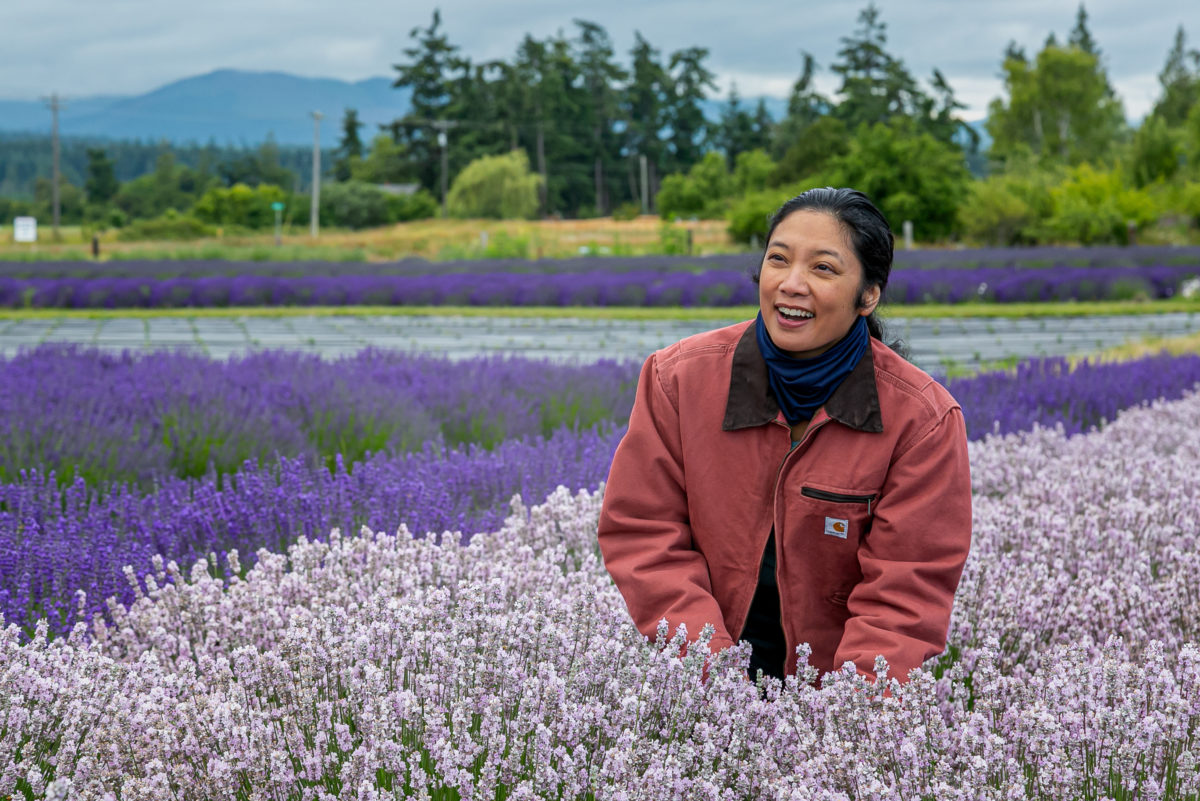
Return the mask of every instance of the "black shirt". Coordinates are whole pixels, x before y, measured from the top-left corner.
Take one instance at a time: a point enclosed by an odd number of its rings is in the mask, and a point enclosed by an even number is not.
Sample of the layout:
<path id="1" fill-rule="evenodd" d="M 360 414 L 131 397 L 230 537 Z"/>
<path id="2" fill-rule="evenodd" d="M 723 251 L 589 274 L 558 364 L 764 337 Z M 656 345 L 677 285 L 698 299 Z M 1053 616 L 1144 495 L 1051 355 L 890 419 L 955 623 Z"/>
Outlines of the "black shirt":
<path id="1" fill-rule="evenodd" d="M 788 659 L 786 639 L 781 625 L 781 609 L 776 577 L 776 554 L 774 529 L 772 529 L 762 557 L 757 588 L 740 639 L 750 643 L 752 650 L 749 668 L 751 678 L 755 677 L 759 671 L 782 680 L 784 676 L 784 667 Z"/>

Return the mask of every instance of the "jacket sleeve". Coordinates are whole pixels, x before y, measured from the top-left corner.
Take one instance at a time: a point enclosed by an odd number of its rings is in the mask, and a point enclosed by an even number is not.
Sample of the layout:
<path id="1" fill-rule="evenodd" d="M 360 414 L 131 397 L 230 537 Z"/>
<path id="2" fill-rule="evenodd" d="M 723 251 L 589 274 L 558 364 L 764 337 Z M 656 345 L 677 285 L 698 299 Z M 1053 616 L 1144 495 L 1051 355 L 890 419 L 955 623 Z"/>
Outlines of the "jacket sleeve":
<path id="1" fill-rule="evenodd" d="M 914 444 L 894 458 L 879 496 L 872 527 L 857 550 L 862 580 L 850 593 L 847 603 L 850 615 L 834 659 L 835 667 L 853 661 L 859 673 L 874 676 L 874 661 L 880 653 L 888 660 L 889 676 L 906 682 L 909 671 L 944 650 L 954 596 L 970 546 L 972 521 L 970 476 L 965 426 L 961 410 L 955 405 L 923 432 L 916 435 Z"/>
<path id="2" fill-rule="evenodd" d="M 666 618 L 671 635 L 681 623 L 686 625 L 688 641 L 695 641 L 704 625 L 711 624 L 715 630 L 709 648 L 715 652 L 732 644 L 718 604 L 713 595 L 707 561 L 702 553 L 694 548 L 689 516 L 677 401 L 665 388 L 656 353 L 643 365 L 627 432 L 615 452 L 605 491 L 597 535 L 604 563 L 622 594 L 636 626 L 647 638 L 654 638 L 660 620 Z"/>

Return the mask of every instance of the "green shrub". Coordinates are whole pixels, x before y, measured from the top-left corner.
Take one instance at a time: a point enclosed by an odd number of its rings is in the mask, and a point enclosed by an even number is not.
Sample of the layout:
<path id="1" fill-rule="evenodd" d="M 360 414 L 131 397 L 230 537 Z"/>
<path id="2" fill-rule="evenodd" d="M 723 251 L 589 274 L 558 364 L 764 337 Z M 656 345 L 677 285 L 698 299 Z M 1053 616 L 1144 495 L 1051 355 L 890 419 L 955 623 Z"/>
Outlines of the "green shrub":
<path id="1" fill-rule="evenodd" d="M 447 197 L 448 212 L 452 216 L 462 218 L 527 219 L 535 217 L 539 204 L 539 188 L 542 182 L 541 176 L 530 172 L 528 158 L 524 151 L 518 149 L 503 155 L 482 157 L 468 164 L 456 177 Z"/>
<path id="2" fill-rule="evenodd" d="M 766 190 L 774 184 L 777 173 L 777 166 L 764 149 L 747 150 L 737 155 L 731 179 L 733 191 L 738 195 L 743 195 L 747 193 Z"/>
<path id="3" fill-rule="evenodd" d="M 641 212 L 641 206 L 637 203 L 631 202 L 627 202 L 617 206 L 612 212 L 612 216 L 615 221 L 629 221 L 635 219 Z"/>
<path id="4" fill-rule="evenodd" d="M 205 192 L 196 202 L 191 213 L 201 221 L 212 225 L 227 226 L 235 225 L 254 230 L 272 227 L 276 218 L 271 204 L 278 202 L 286 204 L 290 200 L 297 202 L 278 186 L 263 184 L 253 187 L 241 183 L 228 187 L 215 187 Z"/>
<path id="5" fill-rule="evenodd" d="M 970 184 L 964 201 L 958 209 L 958 221 L 965 235 L 973 241 L 999 246 L 1034 245 L 1041 237 L 1040 225 L 1052 214 L 1052 202 L 1050 190 L 1050 176 L 1045 173 L 1027 174 L 1005 174 L 974 181 Z"/>
<path id="6" fill-rule="evenodd" d="M 437 200 L 426 189 L 420 189 L 411 195 L 388 195 L 388 201 L 390 222 L 405 222 L 413 220 L 433 218 L 437 216 L 439 208 Z"/>
<path id="7" fill-rule="evenodd" d="M 731 238 L 742 244 L 763 243 L 766 235 L 769 217 L 791 196 L 780 190 L 769 190 L 746 195 L 735 202 L 726 217 L 728 224 L 727 230 Z"/>
<path id="8" fill-rule="evenodd" d="M 687 241 L 688 235 L 687 229 L 673 225 L 664 220 L 660 225 L 659 234 L 659 252 L 665 255 L 686 255 L 688 251 Z"/>
<path id="9" fill-rule="evenodd" d="M 383 226 L 394 220 L 391 209 L 389 193 L 375 185 L 356 181 L 322 184 L 320 195 L 320 223 L 326 225 L 355 229 Z"/>
<path id="10" fill-rule="evenodd" d="M 727 169 L 725 158 L 718 152 L 710 151 L 685 174 L 667 175 L 663 180 L 656 198 L 656 204 L 660 215 L 664 220 L 695 217 L 707 219 L 721 219 L 729 205 L 728 200 L 734 188 L 732 179 Z"/>
<path id="11" fill-rule="evenodd" d="M 216 229 L 189 215 L 180 215 L 171 208 L 163 216 L 148 220 L 137 220 L 118 230 L 117 237 L 118 241 L 163 240 L 186 241 L 216 236 Z"/>
<path id="12" fill-rule="evenodd" d="M 11 224 L 14 217 L 29 215 L 31 204 L 25 201 L 18 200 L 0 197 L 0 224 Z"/>
<path id="13" fill-rule="evenodd" d="M 1130 229 L 1137 230 L 1153 222 L 1158 217 L 1154 201 L 1146 191 L 1125 187 L 1118 170 L 1100 171 L 1085 163 L 1070 170 L 1065 180 L 1051 190 L 1053 212 L 1044 226 L 1050 237 L 1058 241 L 1077 242 L 1084 245 L 1113 243 L 1128 244 Z"/>
<path id="14" fill-rule="evenodd" d="M 530 247 L 529 238 L 511 235 L 504 231 L 497 231 L 490 235 L 483 254 L 483 258 L 494 259 L 529 259 Z"/>
<path id="15" fill-rule="evenodd" d="M 769 218 L 776 212 L 783 203 L 810 188 L 828 184 L 815 177 L 801 184 L 797 184 L 749 193 L 734 201 L 726 217 L 728 224 L 727 230 L 732 239 L 740 243 L 764 245 Z"/>

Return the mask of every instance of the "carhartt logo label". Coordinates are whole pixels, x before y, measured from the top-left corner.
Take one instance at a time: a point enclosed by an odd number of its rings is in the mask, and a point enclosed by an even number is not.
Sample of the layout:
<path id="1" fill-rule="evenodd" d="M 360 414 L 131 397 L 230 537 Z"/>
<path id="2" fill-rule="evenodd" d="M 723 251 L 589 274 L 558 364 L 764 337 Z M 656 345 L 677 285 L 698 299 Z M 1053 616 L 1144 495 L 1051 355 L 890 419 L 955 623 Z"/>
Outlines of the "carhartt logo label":
<path id="1" fill-rule="evenodd" d="M 824 533 L 828 535 L 843 539 L 847 539 L 848 524 L 848 520 L 826 517 Z"/>

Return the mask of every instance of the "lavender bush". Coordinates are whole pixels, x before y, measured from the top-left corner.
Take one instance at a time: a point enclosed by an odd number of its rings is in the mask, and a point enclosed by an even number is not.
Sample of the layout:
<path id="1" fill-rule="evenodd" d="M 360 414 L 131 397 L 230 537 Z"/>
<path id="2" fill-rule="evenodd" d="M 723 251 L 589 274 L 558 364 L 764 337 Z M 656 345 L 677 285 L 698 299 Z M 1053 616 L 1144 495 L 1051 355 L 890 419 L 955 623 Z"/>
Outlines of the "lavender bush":
<path id="1" fill-rule="evenodd" d="M 181 277 L 0 278 L 0 308 L 150 308 L 347 305 L 586 306 L 727 306 L 757 303 L 757 288 L 750 280 L 753 263 L 737 270 L 711 269 L 697 273 L 663 270 L 564 272 L 548 274 L 511 272 L 471 273 L 442 272 L 422 275 L 208 275 Z M 1026 302 L 1174 297 L 1182 283 L 1200 274 L 1200 264 L 1181 265 L 1058 267 L 1054 269 L 1031 269 L 1018 266 L 967 268 L 908 269 L 898 266 L 892 273 L 884 300 L 899 303 Z"/>
<path id="2" fill-rule="evenodd" d="M 0 278 L 163 278 L 219 276 L 340 276 L 351 270 L 357 275 L 378 276 L 415 276 L 456 273 L 478 274 L 515 273 L 551 275 L 563 273 L 681 272 L 696 273 L 718 271 L 747 273 L 756 267 L 761 255 L 758 251 L 700 256 L 584 256 L 556 259 L 482 259 L 429 261 L 415 257 L 386 262 L 358 263 L 307 261 L 242 261 L 178 259 L 90 261 L 49 261 L 25 262 L 0 260 Z M 1119 246 L 932 249 L 896 250 L 894 263 L 897 269 L 951 269 L 1002 268 L 1057 269 L 1079 267 L 1136 267 L 1162 265 L 1200 265 L 1200 246 L 1141 246 Z"/>
<path id="3" fill-rule="evenodd" d="M 540 507 L 515 506 L 505 526 L 464 546 L 399 531 L 297 542 L 284 554 L 263 553 L 246 573 L 232 552 L 223 581 L 209 560 L 189 570 L 159 559 L 144 586 L 131 575 L 134 603 L 50 642 L 44 624 L 31 644 L 21 645 L 12 626 L 1 642 L 0 713 L 8 723 L 0 742 L 0 792 L 39 798 L 180 798 L 931 799 L 1185 799 L 1200 796 L 1200 650 L 1196 646 L 1200 583 L 1200 395 L 1128 411 L 1103 430 L 1072 438 L 1056 428 L 986 439 L 971 446 L 977 532 L 952 621 L 948 655 L 913 672 L 903 686 L 884 678 L 874 686 L 849 670 L 816 679 L 801 658 L 801 680 L 748 682 L 746 647 L 727 650 L 706 666 L 699 646 L 678 658 L 679 640 L 648 645 L 634 629 L 598 557 L 594 539 L 600 494 L 556 492 Z"/>
<path id="4" fill-rule="evenodd" d="M 332 361 L 297 352 L 269 351 L 221 361 L 184 353 L 110 353 L 70 346 L 44 346 L 0 362 L 0 481 L 14 481 L 21 468 L 34 467 L 68 485 L 78 476 L 94 487 L 117 481 L 146 485 L 169 476 L 193 477 L 234 472 L 248 459 L 271 462 L 278 454 L 332 467 L 336 456 L 351 465 L 370 453 L 402 453 L 420 449 L 427 443 L 492 447 L 507 439 L 549 435 L 561 427 L 582 428 L 627 417 L 636 380 L 636 365 L 607 362 L 586 366 L 497 357 L 461 361 L 372 349 Z"/>

